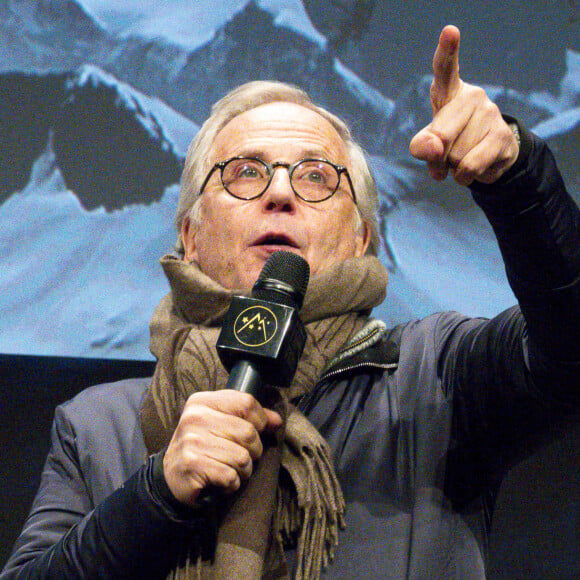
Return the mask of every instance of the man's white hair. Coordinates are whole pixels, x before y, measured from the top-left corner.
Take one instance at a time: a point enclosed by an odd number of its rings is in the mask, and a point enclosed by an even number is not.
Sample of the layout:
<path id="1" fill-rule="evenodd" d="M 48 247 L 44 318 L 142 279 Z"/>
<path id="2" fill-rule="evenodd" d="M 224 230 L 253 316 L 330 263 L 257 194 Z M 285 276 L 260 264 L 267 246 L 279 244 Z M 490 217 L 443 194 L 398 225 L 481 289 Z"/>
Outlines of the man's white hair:
<path id="1" fill-rule="evenodd" d="M 200 190 L 203 180 L 211 168 L 210 152 L 216 137 L 223 127 L 238 115 L 262 105 L 277 102 L 293 103 L 314 111 L 331 123 L 345 144 L 349 158 L 347 164 L 356 194 L 358 217 L 370 227 L 370 241 L 367 254 L 377 255 L 379 244 L 377 217 L 377 190 L 362 148 L 354 141 L 346 124 L 336 116 L 319 106 L 315 105 L 305 91 L 289 84 L 271 81 L 254 81 L 239 86 L 214 104 L 211 115 L 203 125 L 189 147 L 181 180 L 181 189 L 176 218 L 178 232 L 186 215 L 194 223 L 200 220 L 199 208 L 201 195 Z M 183 245 L 179 236 L 176 249 L 183 255 Z"/>

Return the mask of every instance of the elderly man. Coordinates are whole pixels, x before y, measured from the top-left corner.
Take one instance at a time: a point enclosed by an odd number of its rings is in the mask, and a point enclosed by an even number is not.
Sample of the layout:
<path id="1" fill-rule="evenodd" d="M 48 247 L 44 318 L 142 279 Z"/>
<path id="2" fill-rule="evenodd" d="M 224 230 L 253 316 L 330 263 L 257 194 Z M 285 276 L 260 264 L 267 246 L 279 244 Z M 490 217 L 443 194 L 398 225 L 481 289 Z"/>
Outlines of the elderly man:
<path id="1" fill-rule="evenodd" d="M 181 233 L 178 254 L 161 260 L 172 288 L 153 316 L 151 345 L 158 362 L 153 380 L 134 380 L 91 388 L 57 409 L 51 449 L 36 500 L 2 578 L 320 578 L 484 578 L 486 545 L 495 490 L 508 468 L 536 447 L 555 423 L 562 423 L 578 406 L 580 338 L 580 212 L 567 195 L 548 148 L 514 123 L 507 123 L 482 90 L 465 84 L 458 75 L 459 30 L 445 27 L 434 58 L 433 121 L 411 141 L 411 154 L 426 161 L 433 178 L 443 179 L 450 170 L 458 182 L 469 186 L 496 232 L 511 284 L 520 304 L 489 321 L 445 312 L 389 330 L 368 314 L 385 297 L 386 273 L 377 258 L 376 193 L 364 156 L 341 121 L 311 103 L 302 91 L 277 83 L 249 83 L 220 100 L 189 151 L 177 218 Z M 308 260 L 312 274 L 301 315 L 307 330 L 307 344 L 290 388 L 264 407 L 247 393 L 224 389 L 228 377 L 215 352 L 215 342 L 232 294 L 249 291 L 270 255 L 283 248 Z"/>

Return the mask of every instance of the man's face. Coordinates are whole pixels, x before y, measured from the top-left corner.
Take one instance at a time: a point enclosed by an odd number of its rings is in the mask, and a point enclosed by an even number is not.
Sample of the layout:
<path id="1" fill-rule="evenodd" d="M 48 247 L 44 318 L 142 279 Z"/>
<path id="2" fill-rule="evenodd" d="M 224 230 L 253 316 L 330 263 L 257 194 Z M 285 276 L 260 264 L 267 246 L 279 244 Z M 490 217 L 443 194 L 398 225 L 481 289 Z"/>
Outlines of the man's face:
<path id="1" fill-rule="evenodd" d="M 306 259 L 313 275 L 333 264 L 351 257 L 363 255 L 369 242 L 368 227 L 357 227 L 356 208 L 345 175 L 341 177 L 339 189 L 330 199 L 314 204 L 297 198 L 291 187 L 288 172 L 285 168 L 277 168 L 268 189 L 261 197 L 251 200 L 236 199 L 224 190 L 218 170 L 214 172 L 201 197 L 201 222 L 197 225 L 186 218 L 181 228 L 186 260 L 196 260 L 203 272 L 226 288 L 250 289 L 270 255 L 277 250 L 291 251 Z M 316 112 L 292 103 L 272 103 L 247 111 L 233 119 L 218 133 L 210 153 L 210 164 L 237 156 L 257 157 L 267 162 L 293 163 L 306 158 L 320 158 L 348 167 L 346 147 L 332 125 Z"/>

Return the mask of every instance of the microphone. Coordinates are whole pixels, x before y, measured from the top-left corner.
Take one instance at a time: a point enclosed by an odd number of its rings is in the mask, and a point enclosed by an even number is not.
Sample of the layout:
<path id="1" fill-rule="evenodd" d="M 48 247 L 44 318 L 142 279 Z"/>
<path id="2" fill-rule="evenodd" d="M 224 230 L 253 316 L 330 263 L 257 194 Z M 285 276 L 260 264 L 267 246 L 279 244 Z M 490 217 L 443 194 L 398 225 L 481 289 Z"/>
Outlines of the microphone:
<path id="1" fill-rule="evenodd" d="M 306 339 L 306 332 L 297 312 L 302 305 L 309 278 L 309 264 L 301 257 L 288 251 L 278 251 L 271 255 L 264 266 L 249 296 L 234 296 L 224 321 L 216 346 L 219 358 L 230 373 L 227 387 L 251 394 L 262 404 L 267 403 L 267 390 L 266 386 L 288 387 L 293 379 Z"/>

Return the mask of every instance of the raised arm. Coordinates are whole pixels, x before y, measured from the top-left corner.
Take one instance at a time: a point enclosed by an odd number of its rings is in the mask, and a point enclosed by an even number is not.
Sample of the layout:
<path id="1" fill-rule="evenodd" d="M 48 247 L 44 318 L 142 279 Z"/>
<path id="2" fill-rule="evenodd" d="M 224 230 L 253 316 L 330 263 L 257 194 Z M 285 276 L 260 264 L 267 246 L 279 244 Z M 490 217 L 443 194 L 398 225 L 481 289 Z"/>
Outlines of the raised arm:
<path id="1" fill-rule="evenodd" d="M 454 402 L 453 445 L 448 459 L 450 496 L 466 502 L 499 478 L 517 461 L 530 453 L 580 408 L 580 211 L 567 192 L 552 155 L 545 143 L 518 126 L 519 144 L 513 129 L 481 89 L 467 85 L 459 77 L 459 31 L 454 27 L 446 27 L 441 34 L 434 58 L 434 79 L 431 91 L 433 121 L 413 138 L 409 149 L 415 156 L 425 161 L 434 179 L 443 179 L 450 171 L 456 181 L 470 187 L 475 200 L 484 211 L 495 232 L 504 261 L 509 282 L 518 300 L 519 307 L 508 310 L 490 321 L 467 319 L 447 337 L 441 348 L 440 372 L 444 387 Z"/>

